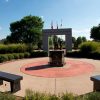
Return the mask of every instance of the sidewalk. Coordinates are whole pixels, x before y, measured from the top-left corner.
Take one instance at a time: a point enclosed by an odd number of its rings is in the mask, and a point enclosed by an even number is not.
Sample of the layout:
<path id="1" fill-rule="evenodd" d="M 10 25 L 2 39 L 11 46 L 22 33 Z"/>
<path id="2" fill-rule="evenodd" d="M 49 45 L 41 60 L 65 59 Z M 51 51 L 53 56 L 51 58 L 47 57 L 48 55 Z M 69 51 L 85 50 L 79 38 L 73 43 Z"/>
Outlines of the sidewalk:
<path id="1" fill-rule="evenodd" d="M 69 77 L 59 78 L 50 78 L 38 77 L 25 74 L 20 71 L 20 69 L 23 65 L 37 61 L 39 62 L 40 61 L 43 59 L 44 61 L 44 59 L 48 59 L 46 56 L 45 58 L 41 58 L 27 59 L 20 60 L 6 63 L 2 64 L 0 64 L 0 71 L 3 71 L 11 73 L 16 74 L 23 76 L 23 80 L 21 82 L 21 90 L 15 93 L 15 95 L 20 96 L 24 96 L 25 94 L 25 90 L 28 89 L 33 89 L 31 90 L 36 91 L 50 93 L 56 93 L 54 94 L 63 93 L 61 92 L 65 93 L 66 91 L 68 92 L 72 92 L 72 93 L 80 95 L 83 94 L 90 92 L 92 92 L 93 88 L 93 84 L 91 80 L 90 82 L 90 76 L 96 75 L 100 74 L 100 62 L 99 60 L 87 59 L 78 59 L 66 58 L 66 60 L 70 60 L 83 61 L 91 64 L 94 65 L 95 69 L 94 72 L 90 73 L 83 74 L 78 76 Z M 10 88 L 10 86 L 8 82 L 4 82 L 5 84 L 1 86 L 0 87 L 0 91 L 8 91 Z M 6 83 L 6 87 L 5 85 Z"/>

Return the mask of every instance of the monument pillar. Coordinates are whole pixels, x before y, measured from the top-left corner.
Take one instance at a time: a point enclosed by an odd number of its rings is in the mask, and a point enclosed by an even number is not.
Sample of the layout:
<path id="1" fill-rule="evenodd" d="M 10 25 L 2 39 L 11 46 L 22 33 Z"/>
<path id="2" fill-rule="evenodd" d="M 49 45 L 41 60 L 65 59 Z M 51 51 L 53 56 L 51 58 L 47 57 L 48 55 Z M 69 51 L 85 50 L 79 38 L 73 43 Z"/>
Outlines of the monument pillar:
<path id="1" fill-rule="evenodd" d="M 72 37 L 71 32 L 69 35 L 68 33 L 65 37 L 65 41 L 66 51 L 71 51 L 72 49 Z"/>
<path id="2" fill-rule="evenodd" d="M 43 37 L 43 50 L 47 52 L 48 52 L 49 48 L 48 47 L 48 35 L 44 34 Z"/>

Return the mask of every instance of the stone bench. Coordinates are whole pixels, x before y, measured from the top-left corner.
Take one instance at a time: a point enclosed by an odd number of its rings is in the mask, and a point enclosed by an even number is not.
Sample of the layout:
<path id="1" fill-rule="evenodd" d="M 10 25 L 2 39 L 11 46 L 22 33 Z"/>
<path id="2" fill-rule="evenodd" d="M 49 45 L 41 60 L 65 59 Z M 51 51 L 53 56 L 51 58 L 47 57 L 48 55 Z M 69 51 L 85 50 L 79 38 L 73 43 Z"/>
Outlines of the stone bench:
<path id="1" fill-rule="evenodd" d="M 18 75 L 12 74 L 5 72 L 1 72 L 0 70 L 0 85 L 3 85 L 3 80 L 6 81 L 10 82 L 11 92 L 16 92 L 21 89 L 20 82 L 21 79 L 22 81 L 23 77 Z"/>
<path id="2" fill-rule="evenodd" d="M 93 81 L 93 91 L 100 91 L 100 75 L 98 75 L 90 77 L 91 81 Z"/>

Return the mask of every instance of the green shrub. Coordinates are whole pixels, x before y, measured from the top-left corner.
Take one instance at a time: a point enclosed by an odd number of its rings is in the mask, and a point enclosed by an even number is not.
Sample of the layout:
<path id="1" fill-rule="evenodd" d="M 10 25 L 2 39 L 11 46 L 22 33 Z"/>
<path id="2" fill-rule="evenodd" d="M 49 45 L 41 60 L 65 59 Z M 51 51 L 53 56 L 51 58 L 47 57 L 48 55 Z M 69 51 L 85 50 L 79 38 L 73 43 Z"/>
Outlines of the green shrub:
<path id="1" fill-rule="evenodd" d="M 20 57 L 19 58 L 19 53 L 13 53 L 14 59 L 19 59 Z"/>
<path id="2" fill-rule="evenodd" d="M 58 97 L 55 95 L 50 95 L 49 93 L 48 98 L 48 100 L 60 100 L 60 97 Z"/>
<path id="3" fill-rule="evenodd" d="M 100 53 L 99 52 L 95 52 L 91 54 L 92 56 L 92 58 L 99 59 L 100 59 Z"/>
<path id="4" fill-rule="evenodd" d="M 7 46 L 2 44 L 0 44 L 0 54 L 5 54 L 7 51 Z"/>
<path id="5" fill-rule="evenodd" d="M 24 44 L 12 44 L 6 45 L 0 44 L 0 52 L 1 54 L 12 53 L 21 53 L 29 51 L 28 50 L 28 46 Z"/>
<path id="6" fill-rule="evenodd" d="M 71 93 L 64 93 L 57 96 L 58 95 L 45 94 L 46 93 L 33 92 L 34 91 L 27 89 L 29 90 L 26 90 L 25 100 L 100 100 L 100 93 L 99 92 L 95 92 L 83 95 L 79 96 L 75 95 Z"/>
<path id="7" fill-rule="evenodd" d="M 32 100 L 33 96 L 33 92 L 34 91 L 27 89 L 25 93 L 26 93 L 25 96 L 25 100 Z"/>
<path id="8" fill-rule="evenodd" d="M 14 95 L 7 93 L 0 93 L 0 100 L 16 100 L 16 97 Z"/>
<path id="9" fill-rule="evenodd" d="M 19 53 L 19 59 L 25 58 L 24 57 L 24 53 Z"/>
<path id="10" fill-rule="evenodd" d="M 25 100 L 50 100 L 48 99 L 47 99 L 46 95 L 44 93 L 34 92 L 31 90 L 27 89 L 26 91 Z"/>
<path id="11" fill-rule="evenodd" d="M 61 100 L 75 100 L 75 96 L 71 93 L 67 93 L 67 91 L 64 95 L 64 92 L 61 97 Z"/>
<path id="12" fill-rule="evenodd" d="M 57 96 L 57 95 L 54 94 L 46 94 L 46 93 L 33 92 L 33 91 L 28 89 L 26 90 L 25 100 L 79 100 L 79 99 L 76 99 L 76 97 L 72 93 L 65 93 L 65 94 L 62 94 Z M 80 100 L 81 100 L 81 99 Z"/>
<path id="13" fill-rule="evenodd" d="M 99 51 L 100 53 L 100 43 L 98 42 L 85 42 L 80 45 L 80 50 L 81 52 L 86 54 L 95 52 Z"/>
<path id="14" fill-rule="evenodd" d="M 100 59 L 100 42 L 94 42 L 90 41 L 92 42 L 86 42 L 80 45 L 80 53 L 82 57 L 84 57 L 96 59 Z"/>
<path id="15" fill-rule="evenodd" d="M 60 100 L 59 97 L 58 97 L 55 95 L 46 94 L 44 93 L 34 92 L 31 90 L 27 89 L 26 91 L 25 100 Z"/>
<path id="16" fill-rule="evenodd" d="M 28 48 L 28 50 L 26 51 L 31 52 L 35 49 L 33 45 L 31 44 L 27 44 Z"/>
<path id="17" fill-rule="evenodd" d="M 0 63 L 4 62 L 9 60 L 7 55 L 0 55 Z"/>
<path id="18" fill-rule="evenodd" d="M 80 51 L 68 51 L 66 54 L 67 57 L 76 57 L 77 58 L 82 57 L 82 55 Z"/>
<path id="19" fill-rule="evenodd" d="M 11 60 L 15 59 L 19 59 L 26 58 L 30 57 L 30 53 L 26 52 L 24 53 L 18 53 L 6 54 L 1 54 L 0 57 L 0 63 Z"/>
<path id="20" fill-rule="evenodd" d="M 10 60 L 14 59 L 14 55 L 12 54 L 6 54 L 7 57 L 8 55 L 8 60 Z"/>
<path id="21" fill-rule="evenodd" d="M 18 53 L 23 53 L 28 51 L 28 46 L 24 44 L 18 44 L 13 46 L 15 46 L 15 51 L 13 52 Z"/>
<path id="22" fill-rule="evenodd" d="M 31 57 L 45 57 L 49 54 L 47 52 L 43 51 L 34 51 L 32 52 L 31 53 Z"/>
<path id="23" fill-rule="evenodd" d="M 100 100 L 100 93 L 98 92 L 92 92 L 94 93 L 87 94 L 80 98 L 82 99 L 79 100 Z"/>
<path id="24" fill-rule="evenodd" d="M 29 58 L 30 57 L 30 53 L 29 52 L 25 52 L 24 55 L 25 58 Z"/>

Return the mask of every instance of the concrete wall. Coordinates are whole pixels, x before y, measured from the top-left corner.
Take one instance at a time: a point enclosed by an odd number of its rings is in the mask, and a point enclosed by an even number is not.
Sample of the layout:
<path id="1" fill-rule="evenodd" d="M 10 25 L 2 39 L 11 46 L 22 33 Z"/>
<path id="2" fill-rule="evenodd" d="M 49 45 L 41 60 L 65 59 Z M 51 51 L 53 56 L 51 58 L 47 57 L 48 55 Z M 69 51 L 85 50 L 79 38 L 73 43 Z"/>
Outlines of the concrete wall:
<path id="1" fill-rule="evenodd" d="M 67 51 L 71 51 L 72 49 L 72 29 L 70 28 L 66 28 L 68 29 L 44 29 L 43 32 L 43 50 L 48 52 L 49 48 L 48 47 L 48 37 L 52 35 L 65 35 L 65 43 L 66 49 Z"/>

